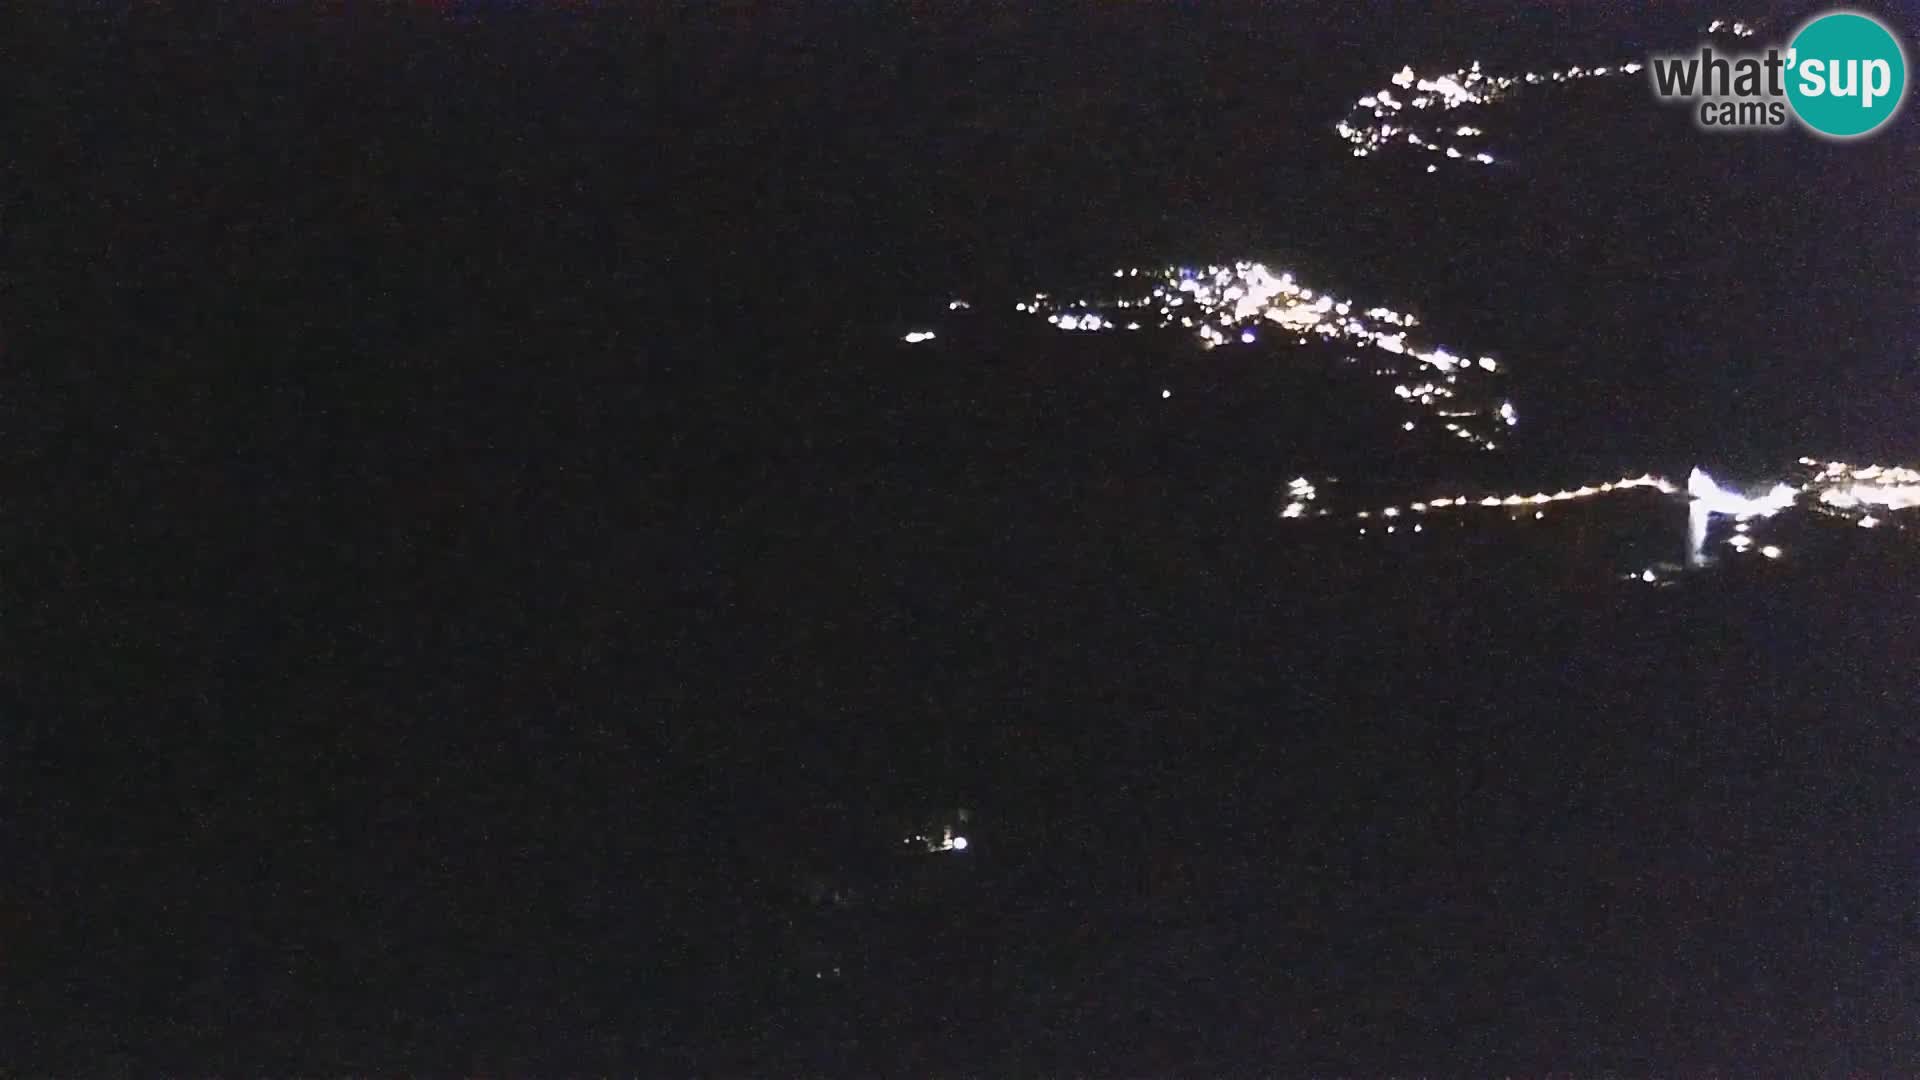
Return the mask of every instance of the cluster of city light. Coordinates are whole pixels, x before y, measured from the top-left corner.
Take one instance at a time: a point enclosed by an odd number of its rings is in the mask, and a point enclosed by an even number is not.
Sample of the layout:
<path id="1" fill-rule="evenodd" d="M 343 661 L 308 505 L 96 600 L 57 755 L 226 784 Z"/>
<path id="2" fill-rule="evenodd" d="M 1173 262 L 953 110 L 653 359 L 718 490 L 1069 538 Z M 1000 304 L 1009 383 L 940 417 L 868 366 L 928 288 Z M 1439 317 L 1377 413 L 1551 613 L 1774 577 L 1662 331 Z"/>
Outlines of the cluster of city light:
<path id="1" fill-rule="evenodd" d="M 1519 421 L 1512 403 L 1492 392 L 1484 377 L 1504 373 L 1504 366 L 1489 356 L 1472 359 L 1409 339 L 1419 319 L 1381 306 L 1362 309 L 1350 300 L 1315 290 L 1256 261 L 1204 268 L 1118 269 L 1111 276 L 1127 284 L 1116 296 L 1067 302 L 1040 291 L 1013 308 L 1070 333 L 1178 329 L 1193 333 L 1204 348 L 1258 344 L 1266 335 L 1301 346 L 1319 342 L 1367 349 L 1373 374 L 1394 380 L 1392 394 L 1406 405 L 1423 410 L 1446 434 L 1487 450 L 1498 448 L 1490 433 Z M 1424 531 L 1417 519 L 1439 512 L 1493 509 L 1539 521 L 1551 506 L 1642 490 L 1686 500 L 1691 564 L 1703 566 L 1714 519 L 1732 519 L 1733 529 L 1724 546 L 1774 560 L 1785 552 L 1754 537 L 1754 525 L 1794 508 L 1850 519 L 1862 528 L 1904 524 L 1892 515 L 1920 508 L 1920 469 L 1801 459 L 1797 483 L 1780 482 L 1753 494 L 1727 490 L 1702 470 L 1694 469 L 1683 487 L 1651 473 L 1557 490 L 1443 497 L 1351 512 L 1362 536 L 1379 523 L 1387 534 Z M 1520 86 L 1638 73 L 1642 65 L 1630 64 L 1508 76 L 1485 76 L 1478 65 L 1425 80 L 1406 67 L 1392 78 L 1393 89 L 1366 96 L 1339 129 L 1360 157 L 1392 144 L 1412 145 L 1455 159 L 1492 163 L 1490 154 L 1468 154 L 1442 138 L 1471 139 L 1484 133 L 1472 125 L 1439 123 L 1439 113 L 1498 101 Z M 1347 517 L 1319 503 L 1319 487 L 1304 475 L 1289 482 L 1279 516 L 1285 519 Z M 964 849 L 967 841 L 948 830 L 944 837 L 914 837 L 909 841 L 937 851 Z M 1664 584 L 1684 567 L 1664 563 L 1631 576 L 1648 584 Z M 1756 31 L 1745 22 L 1714 21 L 1707 31 L 1748 38 Z M 1427 117 L 1425 133 L 1395 123 L 1417 115 Z M 930 341 L 935 332 L 923 329 L 905 335 L 908 343 Z M 1419 420 L 1404 419 L 1401 430 L 1418 431 Z M 964 311 L 970 305 L 956 298 L 948 311 Z"/>
<path id="2" fill-rule="evenodd" d="M 1451 511 L 1483 509 L 1513 512 L 1532 508 L 1532 519 L 1543 519 L 1548 506 L 1645 489 L 1667 496 L 1684 496 L 1688 510 L 1688 540 L 1691 565 L 1702 566 L 1708 562 L 1709 535 L 1714 518 L 1730 518 L 1736 524 L 1724 544 L 1738 553 L 1752 552 L 1772 560 L 1786 553 L 1777 545 L 1760 543 L 1753 535 L 1753 524 L 1793 509 L 1814 505 L 1826 513 L 1848 516 L 1862 528 L 1875 528 L 1894 520 L 1885 516 L 1904 510 L 1920 509 L 1920 470 L 1877 465 L 1860 467 L 1802 457 L 1801 464 L 1818 470 L 1806 483 L 1777 482 L 1762 492 L 1750 494 L 1727 490 L 1702 469 L 1693 469 L 1684 488 L 1651 474 L 1547 492 L 1451 496 L 1352 512 L 1360 535 L 1367 535 L 1374 519 L 1388 520 L 1385 533 L 1399 532 L 1397 519 Z M 1284 518 L 1307 517 L 1305 504 L 1296 495 L 1280 516 Z M 1655 569 L 1631 576 L 1651 584 L 1665 580 Z M 1303 477 L 1290 483 L 1290 492 L 1313 489 Z"/>
<path id="3" fill-rule="evenodd" d="M 1870 528 L 1879 523 L 1870 512 L 1874 507 L 1886 512 L 1920 507 L 1920 470 L 1876 465 L 1857 467 L 1841 462 L 1819 462 L 1811 458 L 1801 458 L 1800 464 L 1818 469 L 1811 486 L 1817 488 L 1819 502 L 1831 510 L 1846 512 L 1860 511 L 1860 524 Z"/>
<path id="4" fill-rule="evenodd" d="M 1317 489 L 1307 477 L 1299 477 L 1289 482 L 1287 492 L 1289 500 L 1281 512 L 1281 517 L 1289 519 L 1305 517 L 1311 503 L 1317 498 Z"/>
<path id="5" fill-rule="evenodd" d="M 1396 147 L 1411 147 L 1445 160 L 1491 165 L 1497 161 L 1492 154 L 1469 143 L 1456 142 L 1484 135 L 1481 129 L 1444 120 L 1442 115 L 1467 106 L 1488 106 L 1508 99 L 1518 88 L 1576 82 L 1590 79 L 1634 75 L 1645 69 L 1637 60 L 1613 65 L 1580 66 L 1510 75 L 1489 75 L 1477 61 L 1464 68 L 1423 78 L 1407 65 L 1391 77 L 1389 87 L 1361 97 L 1335 128 L 1355 157 L 1365 158 Z M 1713 19 L 1704 32 L 1743 38 L 1754 36 L 1756 29 L 1747 22 Z M 1425 166 L 1428 173 L 1438 172 L 1438 163 Z"/>
<path id="6" fill-rule="evenodd" d="M 1369 347 L 1395 358 L 1372 370 L 1381 375 L 1401 376 L 1406 359 L 1430 376 L 1418 384 L 1398 383 L 1393 390 L 1396 396 L 1445 420 L 1443 427 L 1452 435 L 1489 451 L 1497 447 L 1490 435 L 1497 425 L 1514 426 L 1519 420 L 1511 402 L 1483 393 L 1463 402 L 1463 396 L 1477 379 L 1502 372 L 1502 365 L 1490 356 L 1468 359 L 1440 346 L 1426 346 L 1409 339 L 1408 330 L 1421 324 L 1414 316 L 1378 306 L 1362 310 L 1353 301 L 1309 288 L 1287 272 L 1276 273 L 1260 262 L 1243 261 L 1204 268 L 1119 269 L 1112 276 L 1136 284 L 1126 294 L 1097 301 L 1058 302 L 1045 292 L 1014 304 L 1017 313 L 1044 317 L 1055 328 L 1075 332 L 1179 328 L 1192 331 L 1204 347 L 1258 344 L 1264 331 L 1300 346 L 1316 342 Z M 1410 432 L 1417 426 L 1410 420 L 1402 426 Z"/>
<path id="7" fill-rule="evenodd" d="M 939 836 L 917 834 L 906 837 L 902 842 L 918 850 L 930 853 L 953 852 L 966 851 L 971 844 L 966 836 L 958 834 L 951 826 L 946 826 Z"/>
<path id="8" fill-rule="evenodd" d="M 1496 160 L 1492 154 L 1455 141 L 1484 136 L 1482 129 L 1445 120 L 1440 115 L 1463 107 L 1491 105 L 1506 98 L 1518 87 L 1638 73 L 1643 65 L 1631 62 L 1616 66 L 1579 67 L 1517 75 L 1487 75 L 1477 61 L 1466 68 L 1422 78 L 1408 65 L 1392 76 L 1389 87 L 1361 97 L 1345 117 L 1334 126 L 1337 134 L 1351 146 L 1353 156 L 1364 158 L 1397 146 L 1409 146 L 1444 159 L 1492 166 Z M 1427 172 L 1437 172 L 1437 164 L 1428 164 Z"/>

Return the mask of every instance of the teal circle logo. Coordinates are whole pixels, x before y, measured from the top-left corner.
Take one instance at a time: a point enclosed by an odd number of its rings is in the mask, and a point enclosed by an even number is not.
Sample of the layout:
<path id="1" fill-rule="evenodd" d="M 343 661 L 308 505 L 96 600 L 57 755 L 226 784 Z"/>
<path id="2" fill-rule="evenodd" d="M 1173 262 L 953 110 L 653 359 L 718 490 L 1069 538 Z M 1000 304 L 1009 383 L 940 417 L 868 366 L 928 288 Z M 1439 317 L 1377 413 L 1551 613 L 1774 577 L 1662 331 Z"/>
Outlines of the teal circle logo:
<path id="1" fill-rule="evenodd" d="M 1815 18 L 1806 24 L 1790 44 L 1786 87 L 1788 100 L 1801 121 L 1815 132 L 1836 138 L 1850 138 L 1868 134 L 1888 122 L 1898 112 L 1906 87 L 1907 65 L 1903 47 L 1886 26 L 1869 16 L 1851 12 L 1837 12 Z"/>

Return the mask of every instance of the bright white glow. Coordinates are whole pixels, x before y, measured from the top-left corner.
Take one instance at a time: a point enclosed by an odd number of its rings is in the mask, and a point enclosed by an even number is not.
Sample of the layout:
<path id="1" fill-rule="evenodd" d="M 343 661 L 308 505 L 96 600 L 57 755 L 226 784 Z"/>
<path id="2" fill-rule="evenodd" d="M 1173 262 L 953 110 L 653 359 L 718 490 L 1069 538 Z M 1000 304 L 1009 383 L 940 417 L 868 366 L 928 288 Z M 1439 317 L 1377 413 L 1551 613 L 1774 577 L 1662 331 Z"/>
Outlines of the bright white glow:
<path id="1" fill-rule="evenodd" d="M 1690 497 L 1703 504 L 1713 513 L 1746 517 L 1769 517 L 1793 505 L 1799 494 L 1798 489 L 1784 483 L 1775 485 L 1765 496 L 1750 497 L 1723 490 L 1702 470 L 1696 468 L 1690 473 L 1687 488 Z"/>
<path id="2" fill-rule="evenodd" d="M 1777 559 L 1783 554 L 1782 549 L 1776 546 L 1769 545 L 1761 548 L 1761 554 L 1769 559 Z"/>
<path id="3" fill-rule="evenodd" d="M 956 836 L 952 838 L 951 845 L 952 850 L 963 851 L 967 849 L 969 845 L 968 839 L 964 836 Z"/>
<path id="4" fill-rule="evenodd" d="M 906 343 L 916 344 L 935 339 L 935 333 L 931 331 L 914 331 L 906 334 L 903 339 Z"/>
<path id="5" fill-rule="evenodd" d="M 1170 399 L 1171 395 L 1170 389 L 1163 389 L 1161 395 L 1162 399 Z"/>

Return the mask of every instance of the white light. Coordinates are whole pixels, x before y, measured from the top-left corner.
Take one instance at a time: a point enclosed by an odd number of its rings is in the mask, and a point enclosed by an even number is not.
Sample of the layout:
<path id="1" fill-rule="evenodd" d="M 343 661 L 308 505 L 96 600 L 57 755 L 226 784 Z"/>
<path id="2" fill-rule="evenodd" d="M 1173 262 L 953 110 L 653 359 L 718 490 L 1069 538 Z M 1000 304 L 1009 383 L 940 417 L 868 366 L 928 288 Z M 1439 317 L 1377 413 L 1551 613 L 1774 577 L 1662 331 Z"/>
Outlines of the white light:
<path id="1" fill-rule="evenodd" d="M 951 846 L 953 850 L 962 851 L 966 850 L 969 845 L 968 839 L 964 836 L 955 836 L 952 840 Z"/>
<path id="2" fill-rule="evenodd" d="M 1776 546 L 1769 545 L 1761 548 L 1761 554 L 1769 559 L 1776 559 L 1780 557 L 1783 550 Z"/>
<path id="3" fill-rule="evenodd" d="M 934 339 L 936 335 L 931 331 L 914 331 L 906 334 L 903 340 L 908 343 L 915 344 Z"/>
<path id="4" fill-rule="evenodd" d="M 1161 396 L 1163 400 L 1170 399 L 1171 395 L 1170 389 L 1163 389 Z"/>
<path id="5" fill-rule="evenodd" d="M 1867 515 L 1862 517 L 1857 524 L 1863 528 L 1874 528 L 1879 524 L 1879 520 L 1871 515 Z"/>

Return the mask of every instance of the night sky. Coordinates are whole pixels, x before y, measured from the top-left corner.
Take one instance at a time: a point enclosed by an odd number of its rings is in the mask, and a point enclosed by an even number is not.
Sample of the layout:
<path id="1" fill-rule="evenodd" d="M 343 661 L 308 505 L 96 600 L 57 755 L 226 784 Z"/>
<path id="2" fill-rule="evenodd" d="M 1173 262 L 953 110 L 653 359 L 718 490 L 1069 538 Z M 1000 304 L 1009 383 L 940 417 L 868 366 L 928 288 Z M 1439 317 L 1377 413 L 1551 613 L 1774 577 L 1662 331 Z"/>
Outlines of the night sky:
<path id="1" fill-rule="evenodd" d="M 13 121 L 0 174 L 0 551 L 0 797 L 0 1060 L 28 1074 L 452 1072 L 545 1075 L 1893 1075 L 1920 1070 L 1920 675 L 1919 477 L 1920 333 L 1920 144 L 1911 108 L 1869 140 L 1702 132 L 1637 76 L 1583 76 L 1403 124 L 1364 158 L 1338 130 L 1399 72 L 1554 73 L 1697 48 L 1714 18 L 1746 19 L 1772 45 L 1818 8 L 1468 2 L 1438 12 L 1403 4 L 289 4 L 29 6 L 4 18 L 0 64 Z M 1261 291 L 1215 348 L 1181 318 L 1232 306 Z M 1472 147 L 1458 159 L 1406 141 L 1407 130 Z M 1910 12 L 1864 4 L 1910 38 Z"/>

